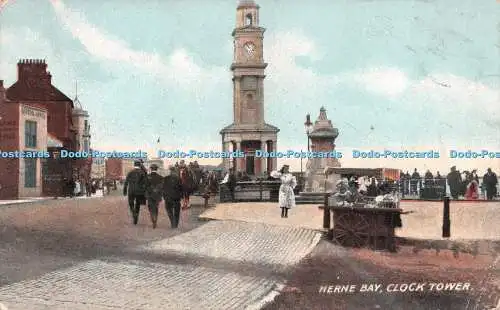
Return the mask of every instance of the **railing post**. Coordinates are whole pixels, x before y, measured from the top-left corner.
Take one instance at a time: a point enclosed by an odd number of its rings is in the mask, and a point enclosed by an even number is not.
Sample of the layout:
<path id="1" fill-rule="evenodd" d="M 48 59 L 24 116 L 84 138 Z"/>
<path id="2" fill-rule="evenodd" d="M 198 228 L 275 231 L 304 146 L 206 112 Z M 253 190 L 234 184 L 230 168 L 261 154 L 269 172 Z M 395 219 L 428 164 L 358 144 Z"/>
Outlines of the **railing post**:
<path id="1" fill-rule="evenodd" d="M 207 208 L 208 208 L 209 196 L 209 194 L 204 194 L 203 199 L 204 197 L 204 207 Z"/>
<path id="2" fill-rule="evenodd" d="M 442 236 L 444 238 L 449 238 L 451 234 L 450 231 L 451 227 L 450 214 L 450 199 L 449 195 L 444 197 L 443 216 Z"/>
<path id="3" fill-rule="evenodd" d="M 260 197 L 260 201 L 263 201 L 263 182 L 261 178 L 259 181 Z"/>
<path id="4" fill-rule="evenodd" d="M 331 225 L 331 214 L 328 202 L 329 194 L 325 194 L 324 199 L 323 218 L 323 228 L 328 229 L 330 229 Z"/>

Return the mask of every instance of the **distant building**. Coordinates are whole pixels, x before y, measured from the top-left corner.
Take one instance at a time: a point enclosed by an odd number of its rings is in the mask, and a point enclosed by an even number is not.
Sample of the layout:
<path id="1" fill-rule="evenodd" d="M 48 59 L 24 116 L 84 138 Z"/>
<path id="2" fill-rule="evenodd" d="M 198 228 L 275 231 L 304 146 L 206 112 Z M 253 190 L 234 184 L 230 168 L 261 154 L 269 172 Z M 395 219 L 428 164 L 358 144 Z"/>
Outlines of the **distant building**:
<path id="1" fill-rule="evenodd" d="M 74 101 L 73 99 L 74 104 L 74 108 L 72 114 L 73 122 L 76 134 L 76 148 L 78 151 L 89 152 L 91 148 L 90 139 L 91 139 L 90 130 L 90 124 L 89 115 L 88 111 L 84 110 L 80 101 L 78 98 L 78 94 L 76 94 Z"/>
<path id="2" fill-rule="evenodd" d="M 132 159 L 108 158 L 105 163 L 105 180 L 111 180 L 120 181 L 125 180 L 127 175 L 134 167 L 134 160 Z"/>
<path id="3" fill-rule="evenodd" d="M 0 199 L 11 199 L 29 196 L 58 196 L 62 194 L 64 182 L 73 176 L 73 168 L 78 166 L 73 159 L 63 159 L 58 156 L 63 149 L 72 151 L 77 150 L 77 130 L 74 126 L 73 119 L 73 101 L 52 84 L 52 75 L 47 70 L 47 64 L 42 60 L 32 59 L 19 61 L 17 65 L 18 75 L 17 81 L 6 90 L 2 81 L 0 85 L 0 113 L 3 117 L 0 121 L 0 151 L 48 151 L 51 157 L 34 159 L 2 158 L 0 164 Z"/>
<path id="4" fill-rule="evenodd" d="M 91 152 L 90 136 L 90 126 L 89 113 L 85 110 L 84 110 L 80 101 L 78 98 L 78 94 L 76 91 L 75 99 L 73 100 L 74 104 L 74 108 L 72 114 L 73 127 L 75 130 L 76 139 L 75 142 L 75 149 L 80 152 L 84 152 L 87 153 Z M 92 162 L 93 158 L 89 156 L 88 158 L 76 160 L 74 169 L 77 174 L 79 179 L 87 181 L 90 179 L 91 175 Z"/>
<path id="5" fill-rule="evenodd" d="M 106 167 L 105 158 L 94 158 L 92 159 L 91 170 L 91 178 L 96 179 L 100 179 L 105 178 L 106 174 L 105 175 Z"/>

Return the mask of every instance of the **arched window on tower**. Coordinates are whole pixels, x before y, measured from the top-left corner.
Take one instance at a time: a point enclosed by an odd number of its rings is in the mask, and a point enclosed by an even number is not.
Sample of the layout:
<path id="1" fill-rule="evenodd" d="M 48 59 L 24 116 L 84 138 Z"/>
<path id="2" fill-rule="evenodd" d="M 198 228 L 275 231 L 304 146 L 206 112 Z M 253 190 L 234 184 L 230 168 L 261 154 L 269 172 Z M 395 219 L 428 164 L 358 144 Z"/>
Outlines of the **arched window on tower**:
<path id="1" fill-rule="evenodd" d="M 247 26 L 251 26 L 253 23 L 252 13 L 251 15 L 250 13 L 246 15 L 245 24 Z"/>

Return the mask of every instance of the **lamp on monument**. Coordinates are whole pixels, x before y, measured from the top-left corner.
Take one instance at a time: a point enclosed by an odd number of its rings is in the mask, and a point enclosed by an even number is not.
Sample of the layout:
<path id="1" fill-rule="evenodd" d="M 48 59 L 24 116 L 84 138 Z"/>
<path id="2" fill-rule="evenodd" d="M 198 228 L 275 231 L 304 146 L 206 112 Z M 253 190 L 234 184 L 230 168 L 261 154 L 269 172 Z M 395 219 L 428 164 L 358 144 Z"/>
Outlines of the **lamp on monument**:
<path id="1" fill-rule="evenodd" d="M 310 114 L 307 114 L 306 117 L 306 121 L 304 124 L 306 132 L 307 138 L 307 147 L 308 153 L 310 150 L 310 133 L 312 132 L 313 128 L 313 124 L 310 119 Z"/>

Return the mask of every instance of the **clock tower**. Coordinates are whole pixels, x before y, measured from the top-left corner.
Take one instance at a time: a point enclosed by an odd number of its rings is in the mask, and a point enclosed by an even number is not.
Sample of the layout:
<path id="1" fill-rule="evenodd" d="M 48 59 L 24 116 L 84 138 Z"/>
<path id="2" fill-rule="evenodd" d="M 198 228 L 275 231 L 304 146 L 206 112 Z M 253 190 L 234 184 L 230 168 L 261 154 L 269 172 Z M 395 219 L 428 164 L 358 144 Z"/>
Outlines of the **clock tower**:
<path id="1" fill-rule="evenodd" d="M 233 123 L 221 130 L 223 151 L 233 151 L 240 150 L 245 153 L 245 158 L 224 159 L 224 165 L 226 169 L 233 167 L 237 172 L 245 172 L 250 175 L 260 175 L 267 171 L 276 170 L 276 158 L 268 158 L 256 157 L 256 151 L 261 150 L 267 152 L 276 151 L 278 128 L 265 122 L 264 113 L 264 88 L 265 70 L 268 64 L 264 62 L 263 47 L 263 41 L 265 29 L 259 26 L 259 7 L 254 1 L 244 0 L 239 3 L 236 12 L 236 26 L 232 33 L 234 45 L 233 61 L 230 68 L 233 74 Z"/>

